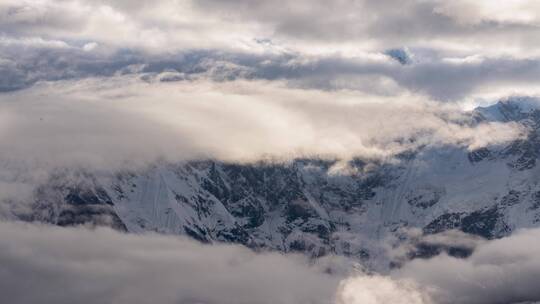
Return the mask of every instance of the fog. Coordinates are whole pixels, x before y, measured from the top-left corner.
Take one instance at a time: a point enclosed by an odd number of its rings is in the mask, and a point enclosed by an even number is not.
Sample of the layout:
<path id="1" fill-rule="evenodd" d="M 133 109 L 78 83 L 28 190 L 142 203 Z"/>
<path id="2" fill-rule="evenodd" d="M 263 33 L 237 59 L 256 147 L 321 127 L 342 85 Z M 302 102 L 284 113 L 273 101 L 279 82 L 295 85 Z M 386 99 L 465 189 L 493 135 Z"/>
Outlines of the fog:
<path id="1" fill-rule="evenodd" d="M 11 303 L 201 303 L 291 303 L 381 304 L 386 303 L 433 304 L 460 303 L 514 303 L 540 301 L 540 293 L 535 283 L 540 274 L 540 246 L 535 245 L 540 233 L 540 229 L 523 230 L 503 239 L 488 241 L 479 240 L 474 253 L 465 260 L 442 255 L 429 259 L 418 259 L 405 263 L 403 267 L 384 275 L 363 273 L 352 260 L 332 256 L 310 261 L 305 256 L 275 253 L 255 253 L 239 245 L 203 244 L 181 237 L 146 234 L 140 235 L 120 233 L 106 228 L 89 229 L 84 227 L 64 228 L 35 224 L 0 221 L 0 291 L 4 299 L 9 299 Z"/>

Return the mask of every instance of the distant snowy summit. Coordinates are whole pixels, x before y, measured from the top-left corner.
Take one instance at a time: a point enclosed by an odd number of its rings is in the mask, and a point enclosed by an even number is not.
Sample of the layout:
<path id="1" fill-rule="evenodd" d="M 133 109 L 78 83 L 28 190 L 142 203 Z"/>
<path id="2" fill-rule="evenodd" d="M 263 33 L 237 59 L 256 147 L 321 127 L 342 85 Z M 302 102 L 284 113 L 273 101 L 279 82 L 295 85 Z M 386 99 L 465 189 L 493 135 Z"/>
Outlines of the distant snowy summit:
<path id="1" fill-rule="evenodd" d="M 529 118 L 535 112 L 540 110 L 540 99 L 533 97 L 509 97 L 511 98 L 504 99 L 490 106 L 484 107 L 478 107 L 473 112 L 480 115 L 488 121 L 499 121 L 503 122 L 512 121 L 518 121 Z"/>

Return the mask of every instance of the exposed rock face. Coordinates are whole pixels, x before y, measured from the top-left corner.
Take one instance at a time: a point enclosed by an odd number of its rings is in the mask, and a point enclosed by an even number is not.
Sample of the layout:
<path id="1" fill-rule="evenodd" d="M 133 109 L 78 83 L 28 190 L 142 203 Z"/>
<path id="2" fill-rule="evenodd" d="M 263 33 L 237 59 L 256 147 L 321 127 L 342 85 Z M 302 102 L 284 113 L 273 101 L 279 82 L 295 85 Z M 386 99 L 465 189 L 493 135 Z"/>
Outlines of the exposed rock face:
<path id="1" fill-rule="evenodd" d="M 506 101 L 488 108 L 480 108 L 472 114 L 476 120 L 517 121 L 530 130 L 528 137 L 501 147 L 487 147 L 472 151 L 454 147 L 427 148 L 399 158 L 399 162 L 368 163 L 358 160 L 350 161 L 351 170 L 343 174 L 331 169 L 335 162 L 315 159 L 298 159 L 286 164 L 228 164 L 212 161 L 203 161 L 178 164 L 157 164 L 143 171 L 118 173 L 105 178 L 87 174 L 59 174 L 37 189 L 33 214 L 23 218 L 63 225 L 106 225 L 131 232 L 156 231 L 161 233 L 186 235 L 204 242 L 218 241 L 239 243 L 255 249 L 269 249 L 287 252 L 300 251 L 315 257 L 331 253 L 355 257 L 367 263 L 378 263 L 383 255 L 382 240 L 404 228 L 418 228 L 428 235 L 454 229 L 491 239 L 510 234 L 514 229 L 540 225 L 540 173 L 537 162 L 540 152 L 540 111 L 519 101 Z M 417 255 L 426 256 L 440 249 L 427 246 Z M 451 248 L 457 256 L 469 254 L 466 249 Z"/>
<path id="2" fill-rule="evenodd" d="M 29 220 L 49 222 L 61 226 L 86 225 L 95 226 L 108 226 L 121 231 L 127 231 L 126 227 L 115 210 L 113 202 L 106 190 L 96 182 L 96 180 L 91 176 L 83 174 L 62 174 L 51 177 L 50 182 L 39 187 L 36 191 L 36 200 L 34 204 L 34 212 L 25 219 Z"/>

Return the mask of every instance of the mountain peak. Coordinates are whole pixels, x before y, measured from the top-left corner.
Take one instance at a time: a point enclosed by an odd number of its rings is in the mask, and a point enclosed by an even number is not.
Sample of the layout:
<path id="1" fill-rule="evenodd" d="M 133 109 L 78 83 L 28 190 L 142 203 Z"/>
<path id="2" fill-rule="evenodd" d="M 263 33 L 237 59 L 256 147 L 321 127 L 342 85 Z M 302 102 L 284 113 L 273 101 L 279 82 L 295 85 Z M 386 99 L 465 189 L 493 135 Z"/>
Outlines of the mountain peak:
<path id="1" fill-rule="evenodd" d="M 474 112 L 482 116 L 485 120 L 492 121 L 519 121 L 529 116 L 533 112 L 540 109 L 540 99 L 536 97 L 524 96 L 513 96 L 501 100 L 495 104 L 485 107 L 479 107 L 474 110 Z"/>

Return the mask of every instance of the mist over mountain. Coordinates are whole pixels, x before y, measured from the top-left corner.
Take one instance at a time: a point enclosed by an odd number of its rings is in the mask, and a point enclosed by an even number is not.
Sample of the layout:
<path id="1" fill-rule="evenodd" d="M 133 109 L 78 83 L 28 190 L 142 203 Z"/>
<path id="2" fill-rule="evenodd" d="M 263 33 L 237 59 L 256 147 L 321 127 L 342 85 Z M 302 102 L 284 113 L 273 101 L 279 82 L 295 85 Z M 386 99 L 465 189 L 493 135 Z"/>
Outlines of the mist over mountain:
<path id="1" fill-rule="evenodd" d="M 387 254 L 383 239 L 407 237 L 407 229 L 419 229 L 425 236 L 455 230 L 487 239 L 494 239 L 509 235 L 517 229 L 537 227 L 540 217 L 537 213 L 539 197 L 537 161 L 539 152 L 537 139 L 540 120 L 540 104 L 536 99 L 515 97 L 489 107 L 479 108 L 469 113 L 471 125 L 492 122 L 516 122 L 527 134 L 507 143 L 472 149 L 447 145 L 423 147 L 397 154 L 391 160 L 354 158 L 348 161 L 316 158 L 298 158 L 287 161 L 263 161 L 251 163 L 232 163 L 215 160 L 197 160 L 178 162 L 159 161 L 137 170 L 122 169 L 108 173 L 66 168 L 57 171 L 42 183 L 36 186 L 29 201 L 20 202 L 29 208 L 19 212 L 15 209 L 10 215 L 21 219 L 51 223 L 59 226 L 102 225 L 118 230 L 137 233 L 150 232 L 188 236 L 204 243 L 223 242 L 238 243 L 257 250 L 274 250 L 284 252 L 300 252 L 312 257 L 334 254 L 355 258 L 376 269 L 383 270 L 393 266 L 394 261 Z M 420 244 L 410 254 L 414 257 L 432 256 L 444 251 L 457 255 L 468 255 L 470 250 L 466 248 Z"/>
<path id="2" fill-rule="evenodd" d="M 540 277 L 540 247 L 536 245 L 540 228 L 540 89 L 540 5 L 534 1 L 348 0 L 247 1 L 183 0 L 1 0 L 0 5 L 0 303 L 76 303 L 289 304 L 355 304 L 540 303 L 536 282 Z"/>

